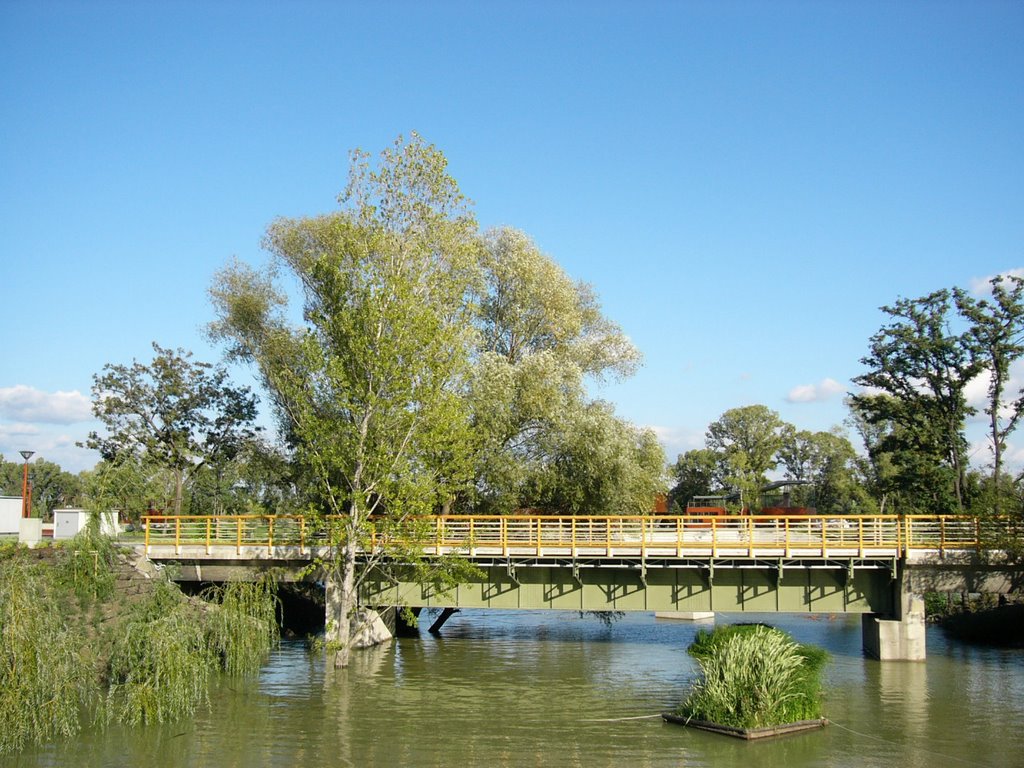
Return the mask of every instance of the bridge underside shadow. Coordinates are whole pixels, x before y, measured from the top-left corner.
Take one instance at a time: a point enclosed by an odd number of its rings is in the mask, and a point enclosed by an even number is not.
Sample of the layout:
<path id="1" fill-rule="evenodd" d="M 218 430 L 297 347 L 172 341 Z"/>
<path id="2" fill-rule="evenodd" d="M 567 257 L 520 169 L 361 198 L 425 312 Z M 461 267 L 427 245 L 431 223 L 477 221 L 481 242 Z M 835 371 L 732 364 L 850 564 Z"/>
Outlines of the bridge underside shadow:
<path id="1" fill-rule="evenodd" d="M 642 570 L 634 565 L 614 567 L 581 567 L 570 564 L 493 564 L 481 566 L 481 577 L 460 583 L 446 591 L 414 582 L 412 569 L 397 567 L 367 575 L 361 597 L 364 604 L 451 608 L 550 609 L 593 611 L 674 611 L 874 613 L 891 614 L 895 610 L 892 565 L 866 564 L 860 566 L 813 564 L 732 565 L 727 563 L 688 567 L 662 567 L 648 562 Z"/>

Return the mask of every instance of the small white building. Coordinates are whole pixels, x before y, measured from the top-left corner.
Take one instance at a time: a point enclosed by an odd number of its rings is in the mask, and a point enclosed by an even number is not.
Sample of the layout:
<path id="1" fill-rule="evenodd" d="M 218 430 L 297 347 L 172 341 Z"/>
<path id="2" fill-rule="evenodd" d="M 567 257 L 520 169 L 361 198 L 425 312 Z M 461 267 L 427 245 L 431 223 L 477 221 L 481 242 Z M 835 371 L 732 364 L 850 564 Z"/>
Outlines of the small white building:
<path id="1" fill-rule="evenodd" d="M 5 534 L 18 534 L 22 512 L 23 500 L 21 496 L 0 496 L 0 535 Z"/>
<path id="2" fill-rule="evenodd" d="M 66 539 L 71 539 L 84 529 L 88 523 L 90 514 L 87 510 L 77 508 L 54 510 L 54 521 L 53 536 L 55 540 Z M 100 513 L 100 533 L 109 536 L 117 536 L 120 531 L 119 522 L 119 514 L 116 510 Z"/>

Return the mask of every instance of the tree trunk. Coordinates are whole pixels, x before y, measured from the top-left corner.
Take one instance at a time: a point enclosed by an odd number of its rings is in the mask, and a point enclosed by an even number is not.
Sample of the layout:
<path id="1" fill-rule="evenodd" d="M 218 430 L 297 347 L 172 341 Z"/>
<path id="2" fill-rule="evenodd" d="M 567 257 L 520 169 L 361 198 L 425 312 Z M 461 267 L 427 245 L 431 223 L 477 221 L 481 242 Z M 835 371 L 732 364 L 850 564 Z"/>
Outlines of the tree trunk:
<path id="1" fill-rule="evenodd" d="M 353 620 L 357 607 L 355 583 L 356 557 L 356 538 L 350 535 L 342 548 L 338 589 L 335 606 L 331 618 L 335 621 L 336 649 L 334 660 L 335 668 L 348 667 L 353 637 Z"/>
<path id="2" fill-rule="evenodd" d="M 183 488 L 183 472 L 179 469 L 174 469 L 175 489 L 174 513 L 177 517 L 181 515 Z"/>
<path id="3" fill-rule="evenodd" d="M 1000 513 L 1000 481 L 1002 458 L 1002 449 L 1001 438 L 998 419 L 998 403 L 1000 394 L 997 389 L 996 399 L 992 406 L 991 425 L 991 435 L 993 442 L 993 492 L 992 496 L 993 504 L 993 512 L 997 517 Z"/>

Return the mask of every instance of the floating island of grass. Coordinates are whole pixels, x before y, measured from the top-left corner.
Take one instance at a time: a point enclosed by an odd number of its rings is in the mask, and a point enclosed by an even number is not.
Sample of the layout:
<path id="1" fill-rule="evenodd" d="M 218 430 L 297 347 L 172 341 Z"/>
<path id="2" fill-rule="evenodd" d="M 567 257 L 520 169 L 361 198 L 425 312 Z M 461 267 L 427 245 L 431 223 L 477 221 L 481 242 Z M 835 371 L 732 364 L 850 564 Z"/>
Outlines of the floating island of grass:
<path id="1" fill-rule="evenodd" d="M 788 634 L 779 629 L 759 624 L 738 624 L 718 627 L 711 631 L 700 630 L 688 651 L 700 666 L 700 675 L 689 695 L 674 712 L 663 715 L 666 721 L 746 739 L 754 739 L 787 734 L 824 726 L 827 722 L 822 715 L 821 690 L 821 673 L 828 659 L 827 652 L 816 646 L 796 643 Z"/>

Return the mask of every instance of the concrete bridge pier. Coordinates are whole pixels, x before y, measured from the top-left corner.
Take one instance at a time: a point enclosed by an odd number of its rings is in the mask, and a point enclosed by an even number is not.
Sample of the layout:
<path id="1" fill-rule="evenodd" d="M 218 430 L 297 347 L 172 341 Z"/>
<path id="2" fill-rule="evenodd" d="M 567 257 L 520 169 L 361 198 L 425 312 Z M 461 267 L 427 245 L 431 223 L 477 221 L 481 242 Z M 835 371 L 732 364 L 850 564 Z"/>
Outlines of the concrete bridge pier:
<path id="1" fill-rule="evenodd" d="M 892 587 L 894 591 L 894 616 L 886 617 L 879 614 L 866 614 L 862 616 L 862 640 L 865 654 L 882 661 L 920 661 L 926 658 L 925 608 L 923 596 L 912 591 L 905 560 L 898 563 Z"/>

